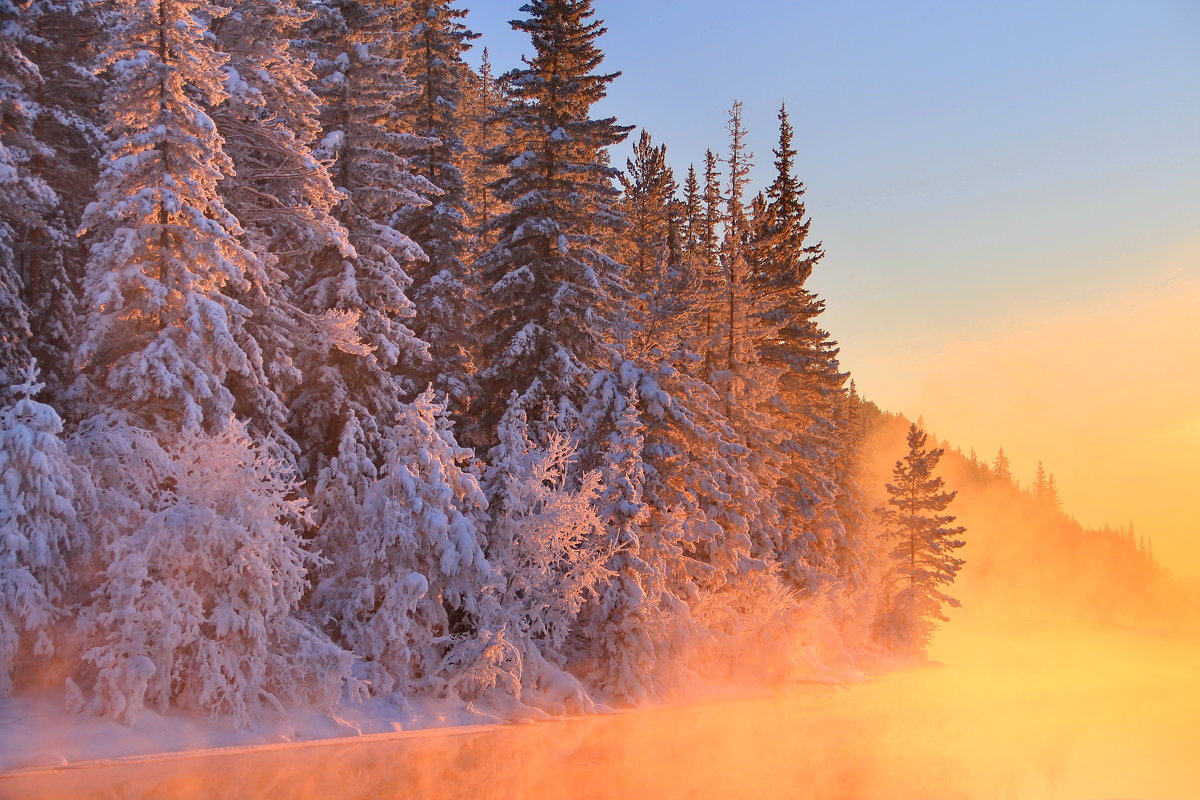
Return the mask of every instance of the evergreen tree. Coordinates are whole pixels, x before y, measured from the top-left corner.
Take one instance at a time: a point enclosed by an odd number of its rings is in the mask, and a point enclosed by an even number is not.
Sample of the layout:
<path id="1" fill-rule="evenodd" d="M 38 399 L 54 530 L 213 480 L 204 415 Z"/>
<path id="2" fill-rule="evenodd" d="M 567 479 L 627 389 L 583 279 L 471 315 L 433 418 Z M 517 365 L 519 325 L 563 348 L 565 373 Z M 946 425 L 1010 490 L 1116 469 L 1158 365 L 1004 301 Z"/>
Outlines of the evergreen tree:
<path id="1" fill-rule="evenodd" d="M 964 527 L 952 525 L 956 517 L 944 513 L 957 494 L 945 490 L 943 478 L 934 474 L 944 450 L 928 447 L 928 435 L 914 423 L 907 434 L 908 453 L 893 467 L 893 482 L 886 485 L 888 505 L 877 510 L 883 526 L 882 536 L 894 543 L 892 551 L 892 584 L 877 622 L 879 633 L 897 645 L 919 651 L 925 647 L 938 621 L 947 621 L 942 606 L 959 607 L 959 602 L 941 590 L 953 582 L 964 561 L 954 553 L 966 543 L 958 537 L 966 531 Z"/>
<path id="2" fill-rule="evenodd" d="M 329 212 L 340 201 L 325 163 L 314 156 L 313 148 L 320 133 L 318 100 L 311 87 L 315 81 L 309 57 L 295 44 L 312 15 L 293 0 L 221 0 L 228 13 L 213 23 L 214 35 L 230 61 L 225 65 L 227 98 L 213 113 L 234 169 L 219 185 L 227 207 L 242 225 L 248 250 L 252 253 L 249 285 L 234 294 L 248 310 L 247 327 L 252 333 L 269 391 L 255 391 L 253 386 L 239 392 L 238 412 L 259 435 L 268 435 L 294 456 L 295 444 L 286 430 L 287 410 L 279 397 L 293 393 L 303 378 L 296 364 L 299 350 L 324 350 L 335 335 L 324 309 L 309 313 L 299 307 L 296 296 L 317 257 L 328 249 L 349 257 L 353 255 L 345 230 Z"/>
<path id="3" fill-rule="evenodd" d="M 1046 500 L 1057 509 L 1061 509 L 1061 498 L 1058 490 L 1055 476 L 1051 473 L 1048 477 L 1046 491 Z"/>
<path id="4" fill-rule="evenodd" d="M 787 462 L 775 496 L 786 521 L 780 558 L 786 575 L 798 586 L 817 590 L 823 580 L 840 577 L 839 555 L 849 553 L 848 533 L 833 506 L 839 487 L 837 462 L 843 443 L 837 421 L 847 375 L 840 371 L 837 345 L 817 323 L 825 303 L 804 287 L 824 251 L 809 239 L 811 223 L 803 202 L 804 185 L 795 177 L 794 131 L 785 107 L 780 109 L 779 145 L 774 149 L 776 177 L 757 206 L 747 248 L 750 275 L 746 278 L 758 299 L 755 303 L 764 329 L 775 333 L 762 337 L 757 353 L 763 364 L 779 372 L 778 391 L 769 396 L 764 410 L 777 421 L 772 426 L 788 433 L 779 446 Z"/>
<path id="5" fill-rule="evenodd" d="M 430 383 L 456 413 L 466 409 L 472 397 L 471 329 L 477 317 L 477 290 L 463 260 L 468 242 L 467 220 L 469 202 L 462 169 L 466 147 L 464 137 L 463 83 L 468 70 L 461 57 L 477 37 L 460 22 L 468 12 L 451 7 L 449 0 L 413 0 L 405 13 L 406 74 L 416 89 L 399 106 L 412 132 L 427 141 L 409 157 L 410 167 L 441 190 L 432 202 L 400 209 L 395 225 L 406 232 L 423 250 L 427 260 L 416 262 L 410 271 L 413 282 L 409 292 L 417 308 L 413 331 L 429 345 L 430 360 L 411 380 L 411 389 L 421 390 Z"/>
<path id="6" fill-rule="evenodd" d="M 24 28 L 23 48 L 38 71 L 26 109 L 33 121 L 32 134 L 39 147 L 28 152 L 28 168 L 54 192 L 55 205 L 22 225 L 17 259 L 30 329 L 29 349 L 42 366 L 43 400 L 62 409 L 69 408 L 64 390 L 75 378 L 75 347 L 81 315 L 79 301 L 88 252 L 82 241 L 76 236 L 85 206 L 93 199 L 104 137 L 100 116 L 102 81 L 92 68 L 96 59 L 95 44 L 102 39 L 100 18 L 104 12 L 99 4 L 38 0 L 20 3 L 21 23 L 5 27 L 10 31 Z"/>
<path id="7" fill-rule="evenodd" d="M 224 290 L 245 288 L 254 258 L 241 242 L 242 229 L 218 196 L 217 183 L 233 169 L 209 110 L 227 98 L 224 86 L 226 57 L 215 49 L 203 20 L 220 18 L 226 11 L 201 0 L 121 0 L 103 62 L 114 78 L 104 103 L 110 140 L 95 202 L 88 207 L 83 223 L 94 233 L 86 289 L 87 316 L 81 352 L 87 396 L 94 402 L 124 409 L 139 426 L 164 431 L 211 429 L 226 424 L 236 404 L 230 386 L 235 376 L 242 385 L 261 385 L 266 381 L 245 330 L 247 309 Z"/>
<path id="8" fill-rule="evenodd" d="M 610 119 L 590 119 L 588 113 L 617 75 L 595 73 L 604 57 L 595 42 L 606 30 L 593 18 L 592 0 L 532 0 L 521 8 L 530 17 L 512 22 L 513 27 L 532 36 L 534 54 L 523 69 L 511 71 L 504 78 L 513 100 L 500 114 L 508 139 L 488 155 L 491 164 L 507 164 L 507 174 L 495 186 L 497 196 L 511 208 L 490 223 L 499 231 L 499 240 L 477 263 L 488 288 L 485 295 L 486 313 L 479 332 L 482 343 L 479 402 L 471 409 L 478 426 L 478 443 L 491 446 L 502 417 L 524 414 L 535 440 L 555 424 L 574 426 L 595 369 L 613 363 L 611 292 L 616 288 L 617 264 L 598 248 L 600 234 L 625 224 L 613 205 L 615 171 L 605 164 L 604 149 L 624 139 L 629 129 Z"/>
<path id="9" fill-rule="evenodd" d="M 354 537 L 369 486 L 377 479 L 384 462 L 388 431 L 401 412 L 405 377 L 425 369 L 429 348 L 410 329 L 416 311 L 405 293 L 411 282 L 405 267 L 426 258 L 418 245 L 392 225 L 399 210 L 423 206 L 439 190 L 412 170 L 407 157 L 430 142 L 405 131 L 397 106 L 413 89 L 400 58 L 401 6 L 374 1 L 320 6 L 308 29 L 310 39 L 318 42 L 316 68 L 323 134 L 315 155 L 331 164 L 332 179 L 342 199 L 331 213 L 347 231 L 351 251 L 327 247 L 305 273 L 296 301 L 311 315 L 341 315 L 356 328 L 356 340 L 348 347 L 334 343 L 304 351 L 298 364 L 305 379 L 291 398 L 291 434 L 300 446 L 301 471 L 310 488 L 315 521 L 325 535 Z"/>
<path id="10" fill-rule="evenodd" d="M 507 206 L 496 197 L 494 186 L 502 176 L 503 165 L 491 163 L 486 156 L 499 144 L 501 131 L 498 116 L 506 104 L 505 92 L 500 82 L 494 75 L 489 53 L 485 46 L 482 53 L 481 63 L 478 73 L 468 72 L 468 81 L 463 92 L 463 109 L 459 116 L 466 122 L 466 147 L 463 154 L 464 172 L 468 198 L 468 225 L 471 240 L 470 253 L 472 262 L 495 243 L 496 231 L 488 227 L 488 221 L 503 214 Z"/>
<path id="11" fill-rule="evenodd" d="M 1032 488 L 1035 498 L 1057 509 L 1061 507 L 1061 500 L 1054 475 L 1045 470 L 1043 463 L 1039 460 Z"/>
<path id="12" fill-rule="evenodd" d="M 654 145 L 649 133 L 643 129 L 624 171 L 619 177 L 623 192 L 619 207 L 630 224 L 620 237 L 625 244 L 621 259 L 635 275 L 647 274 L 656 269 L 678 269 L 678 262 L 670 248 L 670 230 L 673 220 L 675 194 L 678 188 L 673 173 L 666 163 L 666 145 Z M 643 302 L 635 290 L 634 302 Z"/>
<path id="13" fill-rule="evenodd" d="M 14 387 L 15 402 L 0 409 L 0 697 L 10 693 L 14 685 L 14 666 L 31 667 L 35 658 L 53 654 L 55 625 L 65 617 L 69 603 L 73 602 L 70 566 L 78 561 L 85 544 L 76 504 L 77 471 L 60 439 L 63 424 L 54 409 L 34 399 L 42 387 L 35 369 L 29 366 L 21 383 Z"/>
<path id="14" fill-rule="evenodd" d="M 30 314 L 25 300 L 21 266 L 22 244 L 28 230 L 44 226 L 44 219 L 58 202 L 56 194 L 33 168 L 36 160 L 53 152 L 36 136 L 35 125 L 39 108 L 34 99 L 42 81 L 40 72 L 26 52 L 32 35 L 28 28 L 27 10 L 8 0 L 0 4 L 0 321 L 0 386 L 7 390 L 10 384 L 16 384 L 21 371 L 29 362 L 31 350 Z"/>
<path id="15" fill-rule="evenodd" d="M 475 476 L 467 468 L 471 452 L 457 445 L 442 406 L 435 401 L 429 389 L 403 410 L 385 442 L 385 465 L 379 479 L 368 487 L 356 529 L 348 532 L 337 528 L 320 534 L 315 545 L 330 562 L 322 571 L 312 601 L 317 615 L 331 624 L 335 638 L 364 660 L 372 693 L 403 698 L 422 690 L 442 695 L 456 682 L 463 649 L 470 649 L 475 625 L 495 598 L 486 597 L 497 580 L 481 549 L 483 513 L 487 505 Z"/>
<path id="16" fill-rule="evenodd" d="M 999 479 L 1012 483 L 1013 477 L 1009 458 L 1002 447 L 998 451 L 992 463 L 992 472 Z"/>
<path id="17" fill-rule="evenodd" d="M 288 704 L 332 707 L 349 683 L 352 656 L 296 615 L 315 559 L 296 532 L 308 514 L 289 466 L 271 457 L 236 425 L 210 435 L 188 429 L 164 445 L 147 433 L 98 414 L 85 422 L 77 439 L 84 463 L 90 466 L 100 494 L 104 570 L 79 623 L 90 645 L 67 689 L 71 708 L 133 723 L 147 706 L 161 713 L 173 707 L 224 717 L 243 728 Z"/>
<path id="18" fill-rule="evenodd" d="M 1039 459 L 1037 466 L 1032 486 L 1032 492 L 1034 496 L 1040 500 L 1046 499 L 1048 493 L 1049 483 L 1048 475 L 1043 464 Z"/>
<path id="19" fill-rule="evenodd" d="M 709 358 L 713 366 L 709 381 L 721 399 L 724 416 L 744 447 L 741 467 L 756 485 L 757 502 L 744 510 L 750 522 L 755 557 L 768 557 L 780 551 L 782 524 L 772 491 L 783 476 L 784 457 L 780 449 L 785 435 L 764 410 L 770 398 L 778 392 L 781 368 L 762 361 L 761 352 L 767 340 L 778 335 L 778 324 L 767 313 L 775 304 L 756 287 L 751 268 L 749 245 L 752 231 L 745 201 L 752 156 L 747 150 L 741 103 L 736 101 L 730 110 L 727 128 L 730 134 L 729 166 L 723 236 L 719 257 L 720 277 L 719 290 L 711 297 L 714 332 Z"/>

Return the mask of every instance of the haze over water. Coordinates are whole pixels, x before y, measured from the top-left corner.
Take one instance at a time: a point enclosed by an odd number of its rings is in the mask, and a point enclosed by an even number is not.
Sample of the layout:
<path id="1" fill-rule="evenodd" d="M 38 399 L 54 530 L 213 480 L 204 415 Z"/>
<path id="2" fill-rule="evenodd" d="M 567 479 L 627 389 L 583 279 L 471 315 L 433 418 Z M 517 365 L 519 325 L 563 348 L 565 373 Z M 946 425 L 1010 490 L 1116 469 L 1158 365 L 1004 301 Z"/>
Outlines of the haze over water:
<path id="1" fill-rule="evenodd" d="M 898 800 L 905 798 L 1143 798 L 1188 800 L 1200 784 L 1200 764 L 1195 757 L 1200 702 L 1194 676 L 1200 672 L 1200 647 L 1195 642 L 1112 627 L 1087 630 L 1025 624 L 1000 627 L 968 617 L 939 636 L 931 653 L 947 665 L 907 671 L 849 687 L 804 687 L 788 693 L 745 700 L 388 741 L 357 741 L 240 755 L 143 762 L 136 765 L 77 769 L 0 779 L 0 798 L 33 800 L 100 797 L 196 799 L 203 798 L 548 798 L 850 798 Z"/>

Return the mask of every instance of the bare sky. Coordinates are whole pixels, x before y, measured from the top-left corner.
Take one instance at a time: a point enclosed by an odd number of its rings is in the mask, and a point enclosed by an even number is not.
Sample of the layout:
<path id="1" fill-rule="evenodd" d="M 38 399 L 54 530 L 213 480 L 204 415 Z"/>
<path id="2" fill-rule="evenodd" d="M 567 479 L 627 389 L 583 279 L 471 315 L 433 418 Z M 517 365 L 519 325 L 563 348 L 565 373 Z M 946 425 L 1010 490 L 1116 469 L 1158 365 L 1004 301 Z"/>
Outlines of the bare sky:
<path id="1" fill-rule="evenodd" d="M 1134 523 L 1178 571 L 1200 577 L 1200 526 L 1189 499 L 1200 498 L 1200 5 L 1192 0 L 1012 0 L 1002 3 L 760 0 L 597 0 L 595 7 L 608 24 L 606 68 L 623 71 L 602 110 L 645 128 L 668 146 L 677 171 L 725 146 L 724 115 L 733 98 L 744 100 L 760 186 L 768 181 L 777 105 L 786 101 L 793 116 L 813 227 L 829 253 L 813 282 L 830 303 L 826 320 L 863 392 L 886 408 L 923 416 L 936 433 L 988 456 L 1003 445 L 1026 481 L 1040 458 L 1056 473 L 1069 511 L 1087 523 Z M 467 0 L 471 19 L 500 70 L 513 66 L 527 43 L 504 23 L 519 14 L 520 0 Z"/>

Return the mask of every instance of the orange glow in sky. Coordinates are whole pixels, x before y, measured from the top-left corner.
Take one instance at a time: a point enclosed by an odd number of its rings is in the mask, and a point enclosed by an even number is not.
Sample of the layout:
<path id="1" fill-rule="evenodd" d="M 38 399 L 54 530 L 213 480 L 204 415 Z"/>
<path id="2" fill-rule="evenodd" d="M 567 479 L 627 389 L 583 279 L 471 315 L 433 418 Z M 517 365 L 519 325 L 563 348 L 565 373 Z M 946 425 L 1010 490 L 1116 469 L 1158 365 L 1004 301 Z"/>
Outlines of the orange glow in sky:
<path id="1" fill-rule="evenodd" d="M 1195 522 L 1200 489 L 1200 240 L 1175 249 L 1162 263 L 1130 265 L 1129 280 L 1117 288 L 1090 294 L 1082 287 L 1079 301 L 1041 308 L 1031 301 L 1026 312 L 988 321 L 926 349 L 902 346 L 858 359 L 852 346 L 847 356 L 865 394 L 885 408 L 924 418 L 930 430 L 967 452 L 972 446 L 989 462 L 1000 446 L 1010 455 L 1017 478 L 1028 485 L 1039 459 L 1056 475 L 1066 511 L 1088 526 L 1134 524 L 1136 533 L 1151 538 L 1156 556 L 1176 575 L 1192 580 L 1200 578 L 1200 529 Z"/>

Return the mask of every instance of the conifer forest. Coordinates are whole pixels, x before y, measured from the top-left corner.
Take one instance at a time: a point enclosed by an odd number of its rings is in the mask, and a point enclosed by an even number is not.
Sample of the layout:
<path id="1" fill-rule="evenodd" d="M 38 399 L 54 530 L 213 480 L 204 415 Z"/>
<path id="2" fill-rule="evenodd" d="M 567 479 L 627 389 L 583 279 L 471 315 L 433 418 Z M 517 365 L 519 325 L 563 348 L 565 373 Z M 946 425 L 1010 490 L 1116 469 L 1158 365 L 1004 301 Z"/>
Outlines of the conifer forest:
<path id="1" fill-rule="evenodd" d="M 982 460 L 860 395 L 810 277 L 826 268 L 821 217 L 809 212 L 795 129 L 805 118 L 788 106 L 753 109 L 727 97 L 727 135 L 682 174 L 654 132 L 596 111 L 623 67 L 606 59 L 603 0 L 513 1 L 511 27 L 529 40 L 520 63 L 494 64 L 462 0 L 0 0 L 0 697 L 51 697 L 67 718 L 132 726 L 178 714 L 249 732 L 302 709 L 325 715 L 372 702 L 401 710 L 468 708 L 494 721 L 587 715 L 668 703 L 706 686 L 775 686 L 850 679 L 923 662 L 932 638 L 959 612 L 958 577 L 978 568 L 996 592 L 1056 591 L 1090 611 L 1104 606 L 1104 575 L 1137 584 L 1146 608 L 1162 602 L 1175 586 L 1133 528 L 1087 530 L 1064 513 L 1055 478 L 1042 463 L 1026 488 L 1003 452 Z M 1089 561 L 1094 583 L 1065 578 L 1045 562 L 1016 566 L 1048 541 Z M 962 514 L 987 502 L 1042 527 L 1039 536 L 974 523 Z M 771 154 L 750 154 L 748 129 L 774 130 Z"/>

